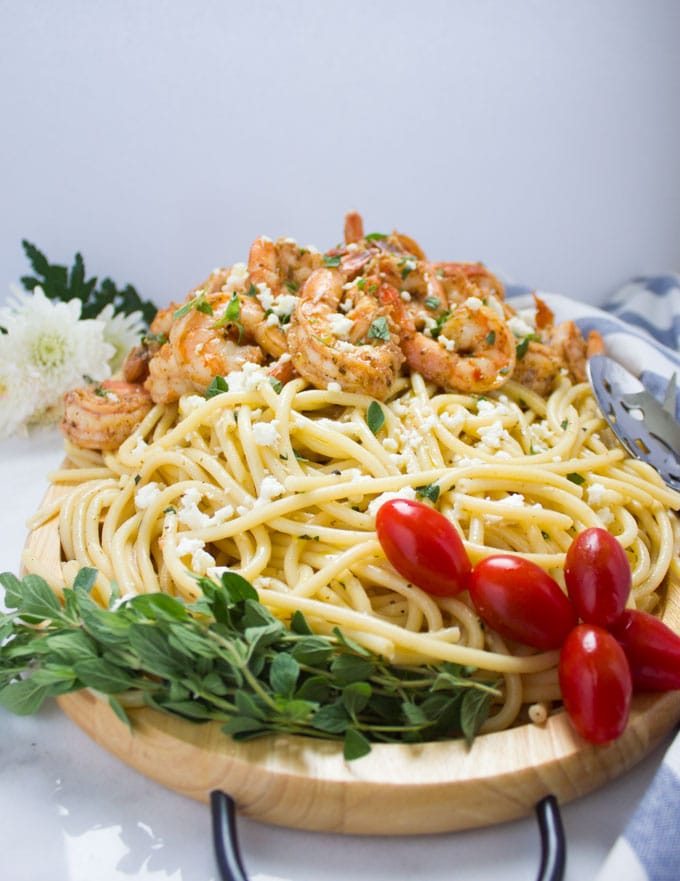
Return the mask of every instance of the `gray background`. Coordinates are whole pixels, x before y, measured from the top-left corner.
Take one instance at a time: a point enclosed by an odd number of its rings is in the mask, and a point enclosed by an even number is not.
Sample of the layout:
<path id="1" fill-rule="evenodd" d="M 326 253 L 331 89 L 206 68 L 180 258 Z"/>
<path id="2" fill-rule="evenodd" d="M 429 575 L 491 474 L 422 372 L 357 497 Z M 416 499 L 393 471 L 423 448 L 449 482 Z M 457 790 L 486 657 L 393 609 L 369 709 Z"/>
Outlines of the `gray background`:
<path id="1" fill-rule="evenodd" d="M 245 259 L 250 241 L 261 232 L 327 248 L 341 238 L 343 214 L 352 207 L 362 211 L 368 231 L 398 229 L 413 235 L 435 259 L 480 259 L 510 279 L 598 303 L 633 274 L 680 269 L 680 100 L 680 5 L 672 0 L 616 0 L 556 2 L 486 0 L 413 2 L 402 0 L 250 2 L 109 0 L 0 0 L 0 297 L 28 267 L 19 241 L 26 237 L 59 263 L 82 251 L 89 272 L 131 282 L 160 305 L 183 295 L 215 266 Z"/>

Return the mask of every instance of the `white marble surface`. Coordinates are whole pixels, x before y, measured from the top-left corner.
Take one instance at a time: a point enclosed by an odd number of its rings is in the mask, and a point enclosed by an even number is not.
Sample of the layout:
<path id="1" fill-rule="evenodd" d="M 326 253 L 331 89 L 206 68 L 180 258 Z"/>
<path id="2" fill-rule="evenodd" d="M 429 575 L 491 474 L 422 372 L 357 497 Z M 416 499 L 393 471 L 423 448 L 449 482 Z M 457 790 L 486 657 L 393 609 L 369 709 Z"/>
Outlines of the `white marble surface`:
<path id="1" fill-rule="evenodd" d="M 3 881 L 167 881 L 218 881 L 213 858 L 208 807 L 165 790 L 104 752 L 52 705 L 46 705 L 35 717 L 17 718 L 0 709 L 0 837 Z M 243 858 L 252 881 L 346 881 L 347 877 L 377 881 L 444 881 L 454 877 L 468 881 L 498 881 L 501 865 L 503 881 L 525 881 L 537 875 L 540 837 L 533 817 L 491 828 L 445 835 L 394 839 L 333 836 L 276 828 L 243 819 L 239 821 Z M 563 816 L 568 839 L 567 881 L 591 879 L 649 783 L 663 753 L 664 744 L 628 773 L 594 793 L 564 807 Z M 61 460 L 60 443 L 56 432 L 46 432 L 21 440 L 0 441 L 0 485 L 3 503 L 0 507 L 0 571 L 18 571 L 20 553 L 26 535 L 25 520 L 37 506 L 46 486 L 45 474 Z"/>

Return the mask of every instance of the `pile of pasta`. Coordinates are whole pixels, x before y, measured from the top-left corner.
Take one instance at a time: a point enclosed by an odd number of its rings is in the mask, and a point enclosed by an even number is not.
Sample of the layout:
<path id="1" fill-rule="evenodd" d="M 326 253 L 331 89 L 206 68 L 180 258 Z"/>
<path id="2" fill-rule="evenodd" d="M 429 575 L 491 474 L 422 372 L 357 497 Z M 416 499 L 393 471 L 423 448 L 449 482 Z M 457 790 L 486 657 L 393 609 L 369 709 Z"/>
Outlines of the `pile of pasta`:
<path id="1" fill-rule="evenodd" d="M 538 652 L 506 641 L 481 624 L 465 593 L 447 598 L 432 597 L 400 577 L 385 558 L 375 532 L 375 513 L 382 502 L 392 497 L 419 498 L 437 507 L 457 526 L 473 563 L 497 550 L 529 557 L 563 584 L 564 553 L 579 530 L 603 525 L 619 539 L 629 556 L 633 573 L 632 606 L 659 614 L 669 585 L 680 583 L 678 510 L 680 495 L 669 489 L 649 466 L 628 456 L 610 433 L 586 384 L 574 384 L 564 375 L 547 399 L 510 380 L 498 391 L 482 396 L 441 392 L 414 373 L 401 378 L 386 402 L 332 388 L 322 391 L 297 378 L 277 388 L 263 368 L 250 364 L 228 377 L 228 390 L 210 397 L 187 395 L 174 404 L 157 404 L 116 452 L 94 452 L 67 445 L 67 464 L 50 478 L 69 489 L 37 513 L 33 527 L 57 517 L 62 556 L 61 573 L 41 572 L 57 589 L 71 583 L 79 567 L 92 566 L 99 572 L 93 595 L 106 606 L 114 581 L 123 595 L 159 590 L 192 601 L 201 594 L 196 574 L 218 579 L 224 570 L 236 571 L 255 585 L 262 602 L 284 621 L 299 609 L 318 633 L 337 628 L 394 663 L 459 662 L 499 674 L 502 696 L 483 730 L 500 730 L 526 718 L 543 719 L 558 696 L 557 652 Z M 27 560 L 27 569 L 40 572 L 40 560 Z"/>

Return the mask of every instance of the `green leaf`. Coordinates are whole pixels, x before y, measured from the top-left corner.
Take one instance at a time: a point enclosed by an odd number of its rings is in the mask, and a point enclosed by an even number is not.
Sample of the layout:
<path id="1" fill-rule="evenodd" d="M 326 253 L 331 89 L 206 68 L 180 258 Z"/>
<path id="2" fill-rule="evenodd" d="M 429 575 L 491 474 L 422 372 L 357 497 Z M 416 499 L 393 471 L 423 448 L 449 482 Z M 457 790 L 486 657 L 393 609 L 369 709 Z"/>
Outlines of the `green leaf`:
<path id="1" fill-rule="evenodd" d="M 222 731 L 236 739 L 241 740 L 262 735 L 267 733 L 267 729 L 263 724 L 262 720 L 245 716 L 235 716 L 222 726 Z"/>
<path id="2" fill-rule="evenodd" d="M 295 699 L 288 699 L 283 702 L 280 709 L 280 714 L 287 721 L 295 724 L 299 724 L 307 722 L 311 716 L 318 708 L 318 704 L 309 700 Z"/>
<path id="3" fill-rule="evenodd" d="M 481 726 L 488 717 L 490 702 L 490 695 L 486 692 L 481 691 L 477 689 L 469 689 L 465 693 L 462 699 L 461 712 L 461 730 L 468 744 L 472 743 Z"/>
<path id="4" fill-rule="evenodd" d="M 30 715 L 38 711 L 49 693 L 49 688 L 33 681 L 32 677 L 14 682 L 0 689 L 0 706 L 4 707 L 11 712 L 20 715 Z"/>
<path id="5" fill-rule="evenodd" d="M 424 303 L 427 308 L 433 311 L 437 309 L 441 306 L 441 300 L 437 297 L 429 296 L 425 298 Z"/>
<path id="6" fill-rule="evenodd" d="M 325 266 L 331 268 L 340 266 L 341 262 L 341 255 L 324 255 L 324 262 Z"/>
<path id="7" fill-rule="evenodd" d="M 280 653 L 275 655 L 271 664 L 269 674 L 269 679 L 271 687 L 275 693 L 284 696 L 289 697 L 294 693 L 300 672 L 300 667 L 296 659 L 290 654 Z"/>
<path id="8" fill-rule="evenodd" d="M 185 717 L 201 721 L 210 719 L 214 717 L 214 713 L 207 707 L 199 701 L 185 700 L 183 701 L 164 701 L 159 703 L 159 706 L 166 711 L 171 711 Z"/>
<path id="9" fill-rule="evenodd" d="M 269 381 L 276 394 L 280 394 L 283 388 L 283 383 L 274 376 L 270 376 Z"/>
<path id="10" fill-rule="evenodd" d="M 585 483 L 585 478 L 580 474 L 576 472 L 571 472 L 566 475 L 567 479 L 577 485 L 581 485 Z"/>
<path id="11" fill-rule="evenodd" d="M 374 667 L 373 661 L 369 658 L 357 656 L 352 654 L 341 654 L 333 659 L 331 666 L 331 670 L 338 684 L 343 685 L 367 679 L 373 673 Z"/>
<path id="12" fill-rule="evenodd" d="M 135 678 L 128 675 L 125 670 L 100 658 L 91 658 L 77 662 L 74 666 L 75 673 L 80 681 L 86 686 L 107 694 L 117 694 L 132 688 L 136 683 Z"/>
<path id="13" fill-rule="evenodd" d="M 221 577 L 221 584 L 224 589 L 233 603 L 238 603 L 249 599 L 258 602 L 258 594 L 256 590 L 247 580 L 237 573 L 233 572 L 224 572 Z"/>
<path id="14" fill-rule="evenodd" d="M 58 620 L 62 618 L 62 608 L 57 596 L 42 577 L 32 574 L 27 574 L 21 581 L 21 600 L 17 610 L 22 617 L 30 616 L 43 620 Z"/>
<path id="15" fill-rule="evenodd" d="M 112 304 L 115 314 L 129 315 L 134 312 L 141 312 L 143 320 L 148 325 L 153 319 L 158 309 L 150 300 L 142 300 L 134 287 L 128 284 L 120 290 L 110 278 L 104 278 L 97 287 L 98 277 L 86 278 L 85 264 L 81 253 L 76 253 L 70 270 L 65 266 L 50 263 L 47 257 L 34 245 L 24 239 L 21 244 L 36 276 L 21 276 L 21 282 L 26 290 L 33 291 L 39 285 L 48 299 L 66 301 L 76 299 L 81 302 L 81 318 L 88 319 L 97 317 L 106 304 Z"/>
<path id="16" fill-rule="evenodd" d="M 319 676 L 311 676 L 305 680 L 295 693 L 295 698 L 309 702 L 313 702 L 319 704 L 328 702 L 333 691 L 326 676 L 317 675 Z"/>
<path id="17" fill-rule="evenodd" d="M 427 724 L 429 720 L 428 716 L 421 706 L 419 706 L 409 700 L 402 703 L 401 710 L 405 719 L 409 725 L 420 726 Z"/>
<path id="18" fill-rule="evenodd" d="M 140 594 L 127 601 L 130 609 L 151 620 L 174 622 L 183 622 L 189 618 L 189 614 L 183 601 L 164 593 L 150 593 L 148 594 Z"/>
<path id="19" fill-rule="evenodd" d="M 172 648 L 182 653 L 188 658 L 202 657 L 203 658 L 214 658 L 217 650 L 215 644 L 206 636 L 183 623 L 178 623 L 169 625 L 168 643 Z"/>
<path id="20" fill-rule="evenodd" d="M 373 691 L 372 687 L 368 682 L 362 681 L 357 681 L 351 683 L 343 688 L 342 693 L 342 700 L 345 708 L 352 718 L 356 718 L 367 706 L 370 701 Z"/>
<path id="21" fill-rule="evenodd" d="M 0 583 L 4 589 L 5 593 L 4 601 L 8 609 L 18 609 L 21 604 L 22 590 L 22 585 L 21 580 L 12 573 L 7 571 L 0 573 Z"/>
<path id="22" fill-rule="evenodd" d="M 182 674 L 183 666 L 176 651 L 169 646 L 166 635 L 155 625 L 134 623 L 129 626 L 128 632 L 130 645 L 137 655 L 144 669 L 158 676 L 172 679 Z"/>
<path id="23" fill-rule="evenodd" d="M 209 399 L 218 395 L 229 391 L 229 387 L 227 382 L 223 376 L 215 376 L 206 390 L 204 394 L 205 398 Z"/>
<path id="24" fill-rule="evenodd" d="M 45 636 L 43 640 L 45 650 L 57 660 L 65 664 L 74 664 L 97 656 L 96 644 L 83 630 L 64 630 Z"/>
<path id="25" fill-rule="evenodd" d="M 370 753 L 371 749 L 371 745 L 369 741 L 365 736 L 355 729 L 350 727 L 345 732 L 343 742 L 343 756 L 346 761 L 352 761 L 360 758 Z"/>
<path id="26" fill-rule="evenodd" d="M 108 700 L 109 706 L 116 716 L 132 731 L 132 725 L 130 719 L 121 703 L 113 695 L 109 695 Z"/>
<path id="27" fill-rule="evenodd" d="M 343 734 L 351 725 L 351 720 L 343 704 L 339 702 L 335 702 L 321 707 L 314 713 L 311 719 L 311 724 L 313 728 L 331 734 Z"/>
<path id="28" fill-rule="evenodd" d="M 387 235 L 379 232 L 374 232 L 364 236 L 364 238 L 367 242 L 385 240 L 389 237 Z"/>
<path id="29" fill-rule="evenodd" d="M 312 635 L 313 632 L 309 626 L 303 614 L 300 610 L 296 610 L 291 617 L 290 628 L 293 633 L 304 635 Z"/>
<path id="30" fill-rule="evenodd" d="M 436 483 L 432 483 L 420 486 L 415 488 L 417 497 L 427 499 L 433 503 L 436 503 L 440 494 L 440 486 Z"/>
<path id="31" fill-rule="evenodd" d="M 380 431 L 385 421 L 385 414 L 380 404 L 376 401 L 371 401 L 367 409 L 366 416 L 368 427 L 375 436 Z"/>
<path id="32" fill-rule="evenodd" d="M 369 328 L 367 335 L 367 339 L 377 339 L 385 341 L 390 339 L 390 333 L 387 320 L 384 316 L 380 316 L 374 319 Z"/>
<path id="33" fill-rule="evenodd" d="M 328 640 L 322 637 L 311 637 L 302 639 L 293 645 L 292 652 L 293 657 L 302 664 L 310 666 L 317 666 L 326 663 L 333 654 L 333 646 Z"/>

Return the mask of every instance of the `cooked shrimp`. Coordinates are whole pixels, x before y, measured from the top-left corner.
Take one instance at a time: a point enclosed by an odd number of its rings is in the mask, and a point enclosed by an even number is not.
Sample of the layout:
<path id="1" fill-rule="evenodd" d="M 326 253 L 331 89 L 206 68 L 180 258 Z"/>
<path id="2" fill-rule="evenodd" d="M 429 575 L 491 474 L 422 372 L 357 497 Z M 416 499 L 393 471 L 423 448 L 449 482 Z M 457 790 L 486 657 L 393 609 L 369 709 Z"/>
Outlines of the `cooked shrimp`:
<path id="1" fill-rule="evenodd" d="M 75 445 L 85 449 L 108 450 L 117 449 L 141 422 L 154 405 L 149 393 L 142 385 L 110 379 L 98 384 L 77 389 L 64 394 L 64 413 L 60 427 L 63 434 Z"/>
<path id="2" fill-rule="evenodd" d="M 600 333 L 592 330 L 586 339 L 576 324 L 570 320 L 554 325 L 554 313 L 544 301 L 534 294 L 536 309 L 535 319 L 536 339 L 531 339 L 517 359 L 512 378 L 543 396 L 547 396 L 552 390 L 560 372 L 565 369 L 574 381 L 581 382 L 586 381 L 586 362 L 594 354 L 604 352 L 604 342 Z"/>
<path id="3" fill-rule="evenodd" d="M 447 300 L 451 305 L 463 302 L 471 296 L 475 296 L 483 300 L 492 295 L 501 301 L 504 297 L 504 287 L 500 280 L 481 263 L 469 262 L 438 262 L 433 264 L 435 270 L 446 293 Z"/>
<path id="4" fill-rule="evenodd" d="M 198 289 L 182 308 L 188 310 L 176 316 L 169 332 L 168 340 L 149 361 L 149 375 L 145 385 L 156 403 L 168 403 L 187 393 L 203 393 L 216 376 L 225 376 L 233 371 L 241 369 L 246 362 L 262 363 L 265 357 L 259 346 L 248 344 L 237 316 L 231 316 L 229 310 L 234 295 L 221 289 L 207 295 L 203 289 Z"/>
<path id="5" fill-rule="evenodd" d="M 346 214 L 344 224 L 344 239 L 346 244 L 350 244 L 360 242 L 364 237 L 364 228 L 362 216 L 357 211 L 351 211 Z"/>
<path id="6" fill-rule="evenodd" d="M 568 320 L 547 330 L 545 334 L 546 342 L 567 369 L 572 378 L 577 382 L 583 382 L 587 380 L 586 365 L 587 361 L 592 355 L 604 353 L 605 348 L 603 339 L 600 333 L 592 330 L 585 339 L 578 327 L 572 320 Z"/>
<path id="7" fill-rule="evenodd" d="M 515 338 L 504 319 L 494 310 L 483 305 L 477 300 L 457 305 L 440 324 L 436 337 L 417 331 L 415 323 L 396 290 L 387 286 L 384 296 L 389 297 L 400 331 L 400 343 L 410 368 L 445 389 L 470 393 L 483 393 L 500 387 L 508 380 L 515 366 L 516 348 Z"/>
<path id="8" fill-rule="evenodd" d="M 248 263 L 248 278 L 255 289 L 240 297 L 241 307 L 241 320 L 244 327 L 267 354 L 277 358 L 288 351 L 285 329 L 297 301 L 297 292 L 313 271 L 323 265 L 323 257 L 316 251 L 299 247 L 293 239 L 280 239 L 275 242 L 263 236 L 256 239 L 251 246 Z"/>
<path id="9" fill-rule="evenodd" d="M 552 390 L 561 368 L 560 360 L 552 349 L 547 345 L 536 340 L 530 340 L 521 354 L 518 354 L 512 375 L 512 379 L 544 397 L 548 396 Z"/>
<path id="10" fill-rule="evenodd" d="M 382 304 L 367 289 L 344 315 L 339 308 L 345 293 L 342 273 L 334 269 L 323 268 L 315 271 L 304 285 L 288 331 L 288 343 L 294 366 L 300 375 L 319 388 L 326 388 L 329 383 L 336 382 L 345 391 L 361 393 L 383 400 L 389 395 L 404 359 L 391 323 L 390 309 Z"/>

